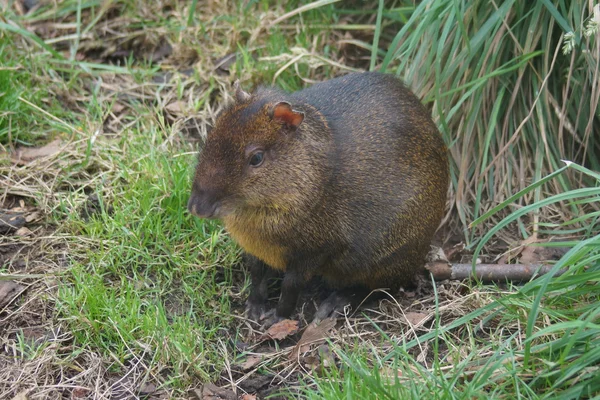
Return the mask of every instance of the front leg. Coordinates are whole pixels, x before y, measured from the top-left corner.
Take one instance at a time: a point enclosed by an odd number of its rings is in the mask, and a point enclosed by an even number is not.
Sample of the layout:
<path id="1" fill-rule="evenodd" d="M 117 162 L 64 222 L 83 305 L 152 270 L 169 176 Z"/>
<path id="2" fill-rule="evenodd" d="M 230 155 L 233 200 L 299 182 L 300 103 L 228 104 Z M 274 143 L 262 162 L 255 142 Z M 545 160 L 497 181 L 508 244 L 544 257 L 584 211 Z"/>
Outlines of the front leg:
<path id="1" fill-rule="evenodd" d="M 259 259 L 247 253 L 244 253 L 243 258 L 244 262 L 250 271 L 251 281 L 251 290 L 246 305 L 246 314 L 248 318 L 256 322 L 258 322 L 265 311 L 265 306 L 268 296 L 268 280 L 273 276 L 274 272 L 269 266 Z"/>
<path id="2" fill-rule="evenodd" d="M 295 309 L 301 291 L 304 287 L 307 280 L 303 274 L 298 271 L 293 270 L 289 270 L 285 272 L 281 287 L 281 295 L 277 306 L 275 310 L 271 310 L 267 319 L 263 325 L 264 327 L 268 327 L 284 319 L 289 318 Z"/>

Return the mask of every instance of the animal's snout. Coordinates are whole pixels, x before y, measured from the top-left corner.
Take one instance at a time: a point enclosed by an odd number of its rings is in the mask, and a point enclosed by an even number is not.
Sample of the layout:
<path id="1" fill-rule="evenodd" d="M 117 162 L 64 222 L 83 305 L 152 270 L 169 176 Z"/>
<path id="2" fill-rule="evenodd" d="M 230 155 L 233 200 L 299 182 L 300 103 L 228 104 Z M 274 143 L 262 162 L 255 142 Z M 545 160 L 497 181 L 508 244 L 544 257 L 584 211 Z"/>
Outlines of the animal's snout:
<path id="1" fill-rule="evenodd" d="M 188 202 L 188 211 L 192 214 L 198 217 L 207 219 L 216 217 L 216 212 L 218 208 L 219 202 L 214 199 L 208 192 L 201 190 L 193 191 Z"/>

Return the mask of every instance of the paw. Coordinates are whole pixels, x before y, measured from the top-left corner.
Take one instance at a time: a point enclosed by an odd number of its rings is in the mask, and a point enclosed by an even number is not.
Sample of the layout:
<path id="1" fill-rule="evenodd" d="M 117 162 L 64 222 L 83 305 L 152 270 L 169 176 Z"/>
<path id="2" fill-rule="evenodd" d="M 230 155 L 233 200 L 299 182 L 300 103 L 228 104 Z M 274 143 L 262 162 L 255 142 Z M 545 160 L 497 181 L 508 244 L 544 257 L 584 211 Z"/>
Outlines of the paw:
<path id="1" fill-rule="evenodd" d="M 346 297 L 336 292 L 334 292 L 326 299 L 321 303 L 316 311 L 313 322 L 318 324 L 321 321 L 334 316 L 337 312 L 343 314 L 345 306 L 349 304 L 350 300 Z"/>
<path id="2" fill-rule="evenodd" d="M 262 327 L 265 331 L 273 325 L 281 321 L 286 318 L 278 316 L 275 308 L 273 308 L 261 317 L 265 320 L 262 323 Z"/>
<path id="3" fill-rule="evenodd" d="M 265 312 L 265 305 L 262 303 L 257 303 L 248 301 L 246 305 L 245 314 L 247 318 L 255 322 L 259 323 Z"/>

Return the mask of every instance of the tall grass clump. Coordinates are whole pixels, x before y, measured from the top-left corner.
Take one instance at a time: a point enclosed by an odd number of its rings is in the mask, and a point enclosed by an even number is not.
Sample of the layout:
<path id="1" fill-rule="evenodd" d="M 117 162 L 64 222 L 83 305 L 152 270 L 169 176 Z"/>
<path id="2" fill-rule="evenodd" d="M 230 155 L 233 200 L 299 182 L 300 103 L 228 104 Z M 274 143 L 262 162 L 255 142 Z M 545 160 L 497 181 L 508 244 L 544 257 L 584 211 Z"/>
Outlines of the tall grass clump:
<path id="1" fill-rule="evenodd" d="M 598 106 L 600 94 L 599 64 L 600 40 L 598 33 L 600 6 L 594 11 L 594 2 L 556 1 L 519 2 L 514 0 L 498 1 L 482 1 L 426 0 L 418 4 L 408 20 L 396 34 L 381 62 L 381 69 L 399 75 L 411 86 L 431 109 L 452 153 L 452 183 L 454 195 L 452 205 L 465 231 L 470 223 L 493 207 L 547 173 L 559 169 L 563 159 L 577 162 L 593 170 L 600 170 L 600 123 Z M 512 207 L 521 207 L 540 199 L 543 194 L 551 195 L 578 187 L 580 175 L 567 173 L 519 199 Z M 579 206 L 542 209 L 527 218 L 519 218 L 516 225 L 523 237 L 533 232 L 527 226 L 536 227 L 541 215 L 563 219 L 575 216 L 582 210 Z M 469 230 L 467 241 L 473 241 L 484 229 Z M 498 214 L 491 219 L 495 222 L 506 214 Z"/>

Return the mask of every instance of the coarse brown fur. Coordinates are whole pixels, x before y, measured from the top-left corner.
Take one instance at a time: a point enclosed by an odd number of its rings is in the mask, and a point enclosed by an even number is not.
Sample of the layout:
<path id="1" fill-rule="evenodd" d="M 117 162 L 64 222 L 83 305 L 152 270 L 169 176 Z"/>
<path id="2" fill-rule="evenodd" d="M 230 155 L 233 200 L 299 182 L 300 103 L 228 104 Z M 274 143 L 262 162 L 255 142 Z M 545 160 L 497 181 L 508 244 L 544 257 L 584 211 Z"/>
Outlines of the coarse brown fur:
<path id="1" fill-rule="evenodd" d="M 394 288 L 411 283 L 417 271 L 422 267 L 432 237 L 444 213 L 449 176 L 447 151 L 439 132 L 419 100 L 393 76 L 376 73 L 358 73 L 317 84 L 307 89 L 290 94 L 263 88 L 250 95 L 238 92 L 238 101 L 220 114 L 201 154 L 194 181 L 189 207 L 197 215 L 222 219 L 227 230 L 246 252 L 255 257 L 254 262 L 284 271 L 284 291 L 290 289 L 291 295 L 283 294 L 277 311 L 278 317 L 287 317 L 295 305 L 295 296 L 307 280 L 316 275 L 322 277 L 334 287 Z M 264 150 L 264 163 L 255 169 L 247 163 L 249 155 L 255 147 Z M 274 108 L 282 103 L 292 108 L 283 109 L 284 120 L 274 118 Z M 254 296 L 254 302 L 264 301 L 265 293 Z"/>

